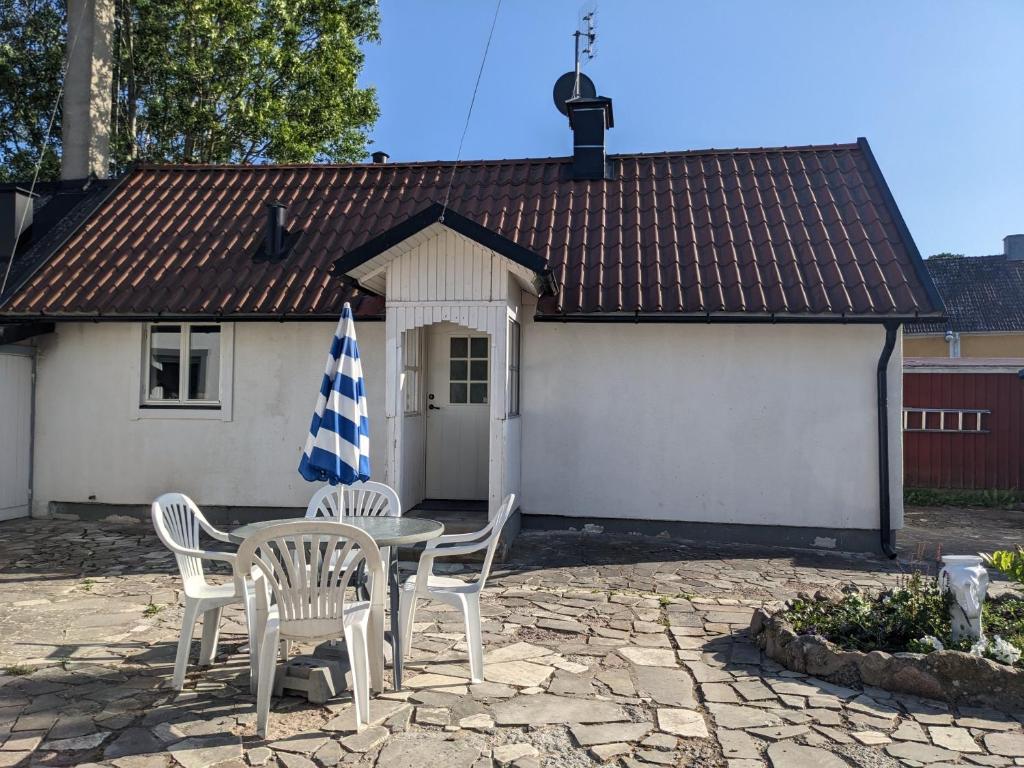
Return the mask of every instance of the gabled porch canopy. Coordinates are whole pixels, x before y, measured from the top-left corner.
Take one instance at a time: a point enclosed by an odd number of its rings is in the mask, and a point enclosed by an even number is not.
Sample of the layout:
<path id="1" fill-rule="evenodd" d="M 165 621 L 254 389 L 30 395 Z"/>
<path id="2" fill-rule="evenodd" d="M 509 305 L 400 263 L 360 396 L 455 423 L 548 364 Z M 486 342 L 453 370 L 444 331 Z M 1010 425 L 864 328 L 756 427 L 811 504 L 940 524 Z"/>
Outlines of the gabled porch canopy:
<path id="1" fill-rule="evenodd" d="M 381 296 L 386 294 L 386 268 L 388 263 L 436 235 L 439 227 L 445 227 L 508 259 L 517 275 L 531 284 L 535 295 L 555 295 L 556 286 L 551 273 L 542 257 L 451 209 L 439 203 L 434 203 L 339 258 L 333 264 L 333 272 L 351 279 L 362 289 Z"/>

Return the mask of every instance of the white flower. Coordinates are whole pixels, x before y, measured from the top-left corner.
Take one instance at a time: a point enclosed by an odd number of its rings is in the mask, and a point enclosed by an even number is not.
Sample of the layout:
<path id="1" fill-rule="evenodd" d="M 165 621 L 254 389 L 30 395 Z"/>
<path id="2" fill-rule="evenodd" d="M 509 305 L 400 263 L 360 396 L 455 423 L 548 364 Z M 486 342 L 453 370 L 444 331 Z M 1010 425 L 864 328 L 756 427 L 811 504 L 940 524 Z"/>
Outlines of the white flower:
<path id="1" fill-rule="evenodd" d="M 931 646 L 936 651 L 940 651 L 944 650 L 944 646 L 940 640 L 933 636 L 927 635 L 919 639 L 919 642 Z"/>
<path id="2" fill-rule="evenodd" d="M 987 649 L 988 645 L 985 639 L 981 638 L 970 647 L 969 654 L 980 657 L 984 656 Z"/>
<path id="3" fill-rule="evenodd" d="M 994 636 L 991 646 L 991 651 L 995 658 L 1004 663 L 1009 665 L 1013 665 L 1021 658 L 1022 652 L 1013 644 L 1003 639 L 999 636 Z"/>

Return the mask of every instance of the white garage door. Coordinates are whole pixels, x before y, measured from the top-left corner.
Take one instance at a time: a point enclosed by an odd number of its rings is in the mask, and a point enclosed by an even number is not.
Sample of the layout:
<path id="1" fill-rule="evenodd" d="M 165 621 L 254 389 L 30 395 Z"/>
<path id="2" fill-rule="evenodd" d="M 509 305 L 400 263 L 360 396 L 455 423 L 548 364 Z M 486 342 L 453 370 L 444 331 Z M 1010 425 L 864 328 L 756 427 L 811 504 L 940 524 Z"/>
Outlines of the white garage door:
<path id="1" fill-rule="evenodd" d="M 29 354 L 0 350 L 0 520 L 27 516 L 29 512 L 29 498 L 31 443 L 32 360 Z"/>

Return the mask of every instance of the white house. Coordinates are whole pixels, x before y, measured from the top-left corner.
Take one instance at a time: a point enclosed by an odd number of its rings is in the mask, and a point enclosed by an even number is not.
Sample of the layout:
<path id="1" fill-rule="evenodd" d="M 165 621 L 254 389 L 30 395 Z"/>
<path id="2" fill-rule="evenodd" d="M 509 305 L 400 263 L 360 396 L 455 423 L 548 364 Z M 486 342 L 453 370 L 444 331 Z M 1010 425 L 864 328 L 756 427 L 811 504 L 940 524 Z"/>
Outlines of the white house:
<path id="1" fill-rule="evenodd" d="M 602 137 L 611 117 L 610 101 L 596 98 L 573 106 L 576 147 L 571 158 L 345 165 L 137 168 L 104 189 L 61 238 L 44 238 L 20 255 L 0 307 L 3 337 L 36 371 L 31 435 L 4 449 L 8 495 L 18 495 L 31 463 L 31 515 L 130 512 L 167 490 L 183 490 L 205 506 L 266 514 L 279 507 L 303 507 L 313 489 L 296 472 L 334 323 L 345 300 L 353 303 L 369 395 L 373 476 L 397 487 L 406 508 L 427 500 L 484 500 L 492 513 L 505 493 L 518 492 L 523 527 L 604 526 L 609 529 L 852 549 L 878 549 L 902 523 L 900 324 L 941 316 L 941 304 L 867 144 L 605 156 Z M 8 401 L 32 402 L 25 375 L 18 387 L 5 385 Z"/>

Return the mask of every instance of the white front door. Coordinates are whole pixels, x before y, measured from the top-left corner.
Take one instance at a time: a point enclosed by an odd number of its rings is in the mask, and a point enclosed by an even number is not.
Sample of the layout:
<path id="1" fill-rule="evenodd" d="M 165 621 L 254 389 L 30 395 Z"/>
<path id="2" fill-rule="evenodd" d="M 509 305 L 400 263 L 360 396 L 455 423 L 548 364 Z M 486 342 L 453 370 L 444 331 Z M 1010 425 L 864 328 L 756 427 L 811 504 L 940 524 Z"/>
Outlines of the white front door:
<path id="1" fill-rule="evenodd" d="M 21 354 L 10 354 L 0 351 L 0 520 L 4 520 L 27 516 L 29 512 L 29 499 L 31 436 L 32 361 L 29 356 Z"/>
<path id="2" fill-rule="evenodd" d="M 488 498 L 489 395 L 490 340 L 487 335 L 445 322 L 427 329 L 427 427 L 426 498 L 461 500 L 482 500 Z"/>

